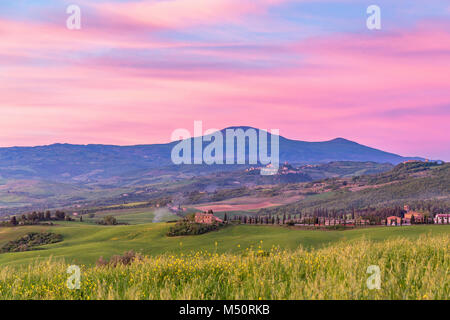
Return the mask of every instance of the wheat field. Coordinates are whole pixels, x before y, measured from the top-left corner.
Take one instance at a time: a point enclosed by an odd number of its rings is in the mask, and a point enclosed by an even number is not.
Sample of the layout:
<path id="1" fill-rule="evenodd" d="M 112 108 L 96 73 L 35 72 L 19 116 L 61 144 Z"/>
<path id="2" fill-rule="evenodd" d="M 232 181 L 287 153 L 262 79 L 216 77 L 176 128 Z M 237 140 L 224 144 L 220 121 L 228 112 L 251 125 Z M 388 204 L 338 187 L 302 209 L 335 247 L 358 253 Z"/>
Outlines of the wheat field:
<path id="1" fill-rule="evenodd" d="M 383 299 L 448 299 L 450 294 L 449 274 L 450 266 L 450 241 L 448 235 L 426 235 L 414 240 L 402 238 L 376 242 L 365 240 L 337 243 L 321 249 L 306 250 L 302 248 L 286 251 L 276 247 L 266 248 L 262 241 L 256 247 L 240 248 L 240 253 L 219 253 L 204 251 L 193 252 L 189 254 L 165 254 L 151 257 L 143 256 L 136 259 L 129 265 L 80 266 L 80 289 L 69 289 L 67 282 L 74 283 L 67 272 L 68 264 L 61 260 L 49 259 L 20 267 L 6 266 L 0 268 L 0 299 L 217 299 Z M 370 274 L 366 269 L 372 265 L 378 266 L 380 271 L 380 289 L 369 289 L 367 283 Z"/>

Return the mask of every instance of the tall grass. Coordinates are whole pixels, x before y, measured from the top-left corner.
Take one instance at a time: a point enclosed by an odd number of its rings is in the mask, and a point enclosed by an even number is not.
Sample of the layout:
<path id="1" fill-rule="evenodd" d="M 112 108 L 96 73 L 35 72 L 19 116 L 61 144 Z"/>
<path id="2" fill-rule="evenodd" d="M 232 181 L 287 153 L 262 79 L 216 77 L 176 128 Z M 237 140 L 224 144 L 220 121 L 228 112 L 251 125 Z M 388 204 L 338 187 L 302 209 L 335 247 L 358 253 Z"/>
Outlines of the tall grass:
<path id="1" fill-rule="evenodd" d="M 45 262 L 37 262 L 26 267 L 0 267 L 0 299 L 449 299 L 450 241 L 448 235 L 433 236 L 429 235 L 415 240 L 400 239 L 375 242 L 364 240 L 335 244 L 325 248 L 308 251 L 302 248 L 291 251 L 285 251 L 274 247 L 266 249 L 263 243 L 254 248 L 242 248 L 241 254 L 218 254 L 211 252 L 201 251 L 186 255 L 164 255 L 153 257 L 143 257 L 129 265 L 109 266 L 81 266 L 81 289 L 67 289 L 66 282 L 69 276 L 66 272 L 68 266 L 65 262 L 50 259 Z M 371 265 L 379 265 L 381 272 L 381 289 L 369 289 L 366 284 L 368 278 L 367 267 Z"/>

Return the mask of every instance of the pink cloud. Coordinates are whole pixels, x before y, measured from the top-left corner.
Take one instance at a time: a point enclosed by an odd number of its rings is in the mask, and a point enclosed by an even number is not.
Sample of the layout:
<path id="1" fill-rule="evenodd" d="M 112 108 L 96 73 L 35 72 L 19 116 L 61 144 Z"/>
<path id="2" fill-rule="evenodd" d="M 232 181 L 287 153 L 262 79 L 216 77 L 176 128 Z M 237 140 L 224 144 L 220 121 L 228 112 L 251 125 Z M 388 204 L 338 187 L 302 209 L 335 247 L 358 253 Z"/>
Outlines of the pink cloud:
<path id="1" fill-rule="evenodd" d="M 291 138 L 317 141 L 341 136 L 382 149 L 403 154 L 450 158 L 448 130 L 450 101 L 450 32 L 450 28 L 425 22 L 415 28 L 388 32 L 322 36 L 295 42 L 258 46 L 229 43 L 227 49 L 220 43 L 195 44 L 173 41 L 145 41 L 139 38 L 127 38 L 126 33 L 109 35 L 103 31 L 74 33 L 54 26 L 0 20 L 0 33 L 5 40 L 0 43 L 0 54 L 6 65 L 0 78 L 0 138 L 3 145 L 30 145 L 56 142 L 133 144 L 169 141 L 172 130 L 181 127 L 191 128 L 194 120 L 204 120 L 204 127 L 222 128 L 231 125 L 250 125 L 269 129 L 280 128 L 281 134 Z M 211 1 L 201 14 L 203 23 L 217 19 L 215 13 L 233 19 L 254 9 L 249 1 L 237 12 L 226 8 L 238 2 Z M 140 58 L 131 51 L 115 56 L 101 50 L 106 48 L 138 49 L 176 49 L 176 55 L 162 55 L 162 60 L 155 62 L 151 55 Z M 182 10 L 183 5 L 173 12 L 174 20 L 148 20 L 156 24 L 177 27 L 195 21 L 195 9 Z M 123 9 L 126 14 L 139 10 L 131 6 Z M 69 51 L 79 54 L 75 58 L 65 56 Z M 158 8 L 162 16 L 167 7 Z"/>
<path id="2" fill-rule="evenodd" d="M 227 22 L 237 21 L 245 15 L 253 13 L 263 13 L 268 7 L 279 4 L 287 0 L 261 0 L 257 1 L 247 0 L 187 0 L 165 1 L 147 1 L 141 1 L 118 3 L 102 3 L 93 5 L 99 14 L 110 16 L 112 15 L 123 21 L 123 19 L 145 25 L 168 28 L 178 28 L 188 26 L 208 24 L 215 24 L 219 22 Z"/>

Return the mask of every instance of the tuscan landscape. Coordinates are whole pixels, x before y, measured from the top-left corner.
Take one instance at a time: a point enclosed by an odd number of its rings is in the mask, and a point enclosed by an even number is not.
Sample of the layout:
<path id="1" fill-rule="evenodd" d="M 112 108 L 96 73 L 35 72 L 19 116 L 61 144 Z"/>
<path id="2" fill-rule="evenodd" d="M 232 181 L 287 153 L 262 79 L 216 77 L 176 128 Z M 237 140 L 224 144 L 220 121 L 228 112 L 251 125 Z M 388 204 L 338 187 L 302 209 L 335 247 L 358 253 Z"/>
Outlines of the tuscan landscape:
<path id="1" fill-rule="evenodd" d="M 276 175 L 267 177 L 270 181 L 255 181 L 248 184 L 245 177 L 260 169 L 251 167 L 181 179 L 175 184 L 157 183 L 151 188 L 134 187 L 112 199 L 90 201 L 86 198 L 64 208 L 27 210 L 16 214 L 3 214 L 0 231 L 1 246 L 0 261 L 2 272 L 0 295 L 2 299 L 313 299 L 442 299 L 448 298 L 449 237 L 449 165 L 441 162 L 406 160 L 394 166 L 369 162 L 338 161 L 316 165 L 282 165 Z M 375 292 L 366 287 L 367 267 L 374 264 L 383 266 L 382 279 L 390 284 Z M 85 277 L 79 290 L 68 290 L 66 270 L 71 265 L 79 265 Z M 209 190 L 212 184 L 224 187 Z M 408 286 L 412 283 L 416 284 L 414 291 Z M 322 177 L 315 181 L 311 174 Z M 43 275 L 49 267 L 52 271 Z"/>
<path id="2" fill-rule="evenodd" d="M 450 81 L 450 6 L 445 0 L 379 1 L 370 5 L 362 1 L 264 0 L 115 0 L 90 1 L 40 0 L 32 1 L 4 1 L 0 3 L 0 273 L 0 300 L 100 300 L 146 300 L 157 304 L 170 300 L 163 310 L 185 316 L 181 303 L 196 303 L 192 316 L 205 316 L 206 303 L 240 301 L 232 306 L 273 306 L 269 303 L 313 300 L 450 300 Z M 266 318 L 282 317 L 271 309 Z M 350 313 L 347 307 L 328 309 Z M 293 307 L 296 312 L 303 311 L 299 304 Z"/>

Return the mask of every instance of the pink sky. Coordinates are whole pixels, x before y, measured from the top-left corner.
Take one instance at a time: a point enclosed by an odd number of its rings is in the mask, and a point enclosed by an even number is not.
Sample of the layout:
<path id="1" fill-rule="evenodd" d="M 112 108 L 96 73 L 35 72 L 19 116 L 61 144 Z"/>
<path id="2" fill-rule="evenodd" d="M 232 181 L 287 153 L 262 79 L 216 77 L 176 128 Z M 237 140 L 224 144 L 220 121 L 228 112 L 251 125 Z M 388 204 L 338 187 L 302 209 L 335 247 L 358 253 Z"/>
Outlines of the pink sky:
<path id="1" fill-rule="evenodd" d="M 450 160 L 450 27 L 449 15 L 435 19 L 420 17 L 397 24 L 387 21 L 379 32 L 365 29 L 365 12 L 361 12 L 361 20 L 345 17 L 341 20 L 362 24 L 351 31 L 343 25 L 331 32 L 320 25 L 311 25 L 304 21 L 292 22 L 275 9 L 281 10 L 289 1 L 265 0 L 256 6 L 253 1 L 195 0 L 197 7 L 178 0 L 158 3 L 144 0 L 141 4 L 110 2 L 94 5 L 85 4 L 81 31 L 71 31 L 65 28 L 66 12 L 54 16 L 56 8 L 49 11 L 53 18 L 45 20 L 46 10 L 34 18 L 0 16 L 0 146 L 51 144 L 57 142 L 118 144 L 122 145 L 169 142 L 173 129 L 182 128 L 193 130 L 193 120 L 202 120 L 204 129 L 241 125 L 280 130 L 280 134 L 291 139 L 318 141 L 342 137 L 377 148 L 407 156 L 418 156 Z"/>

